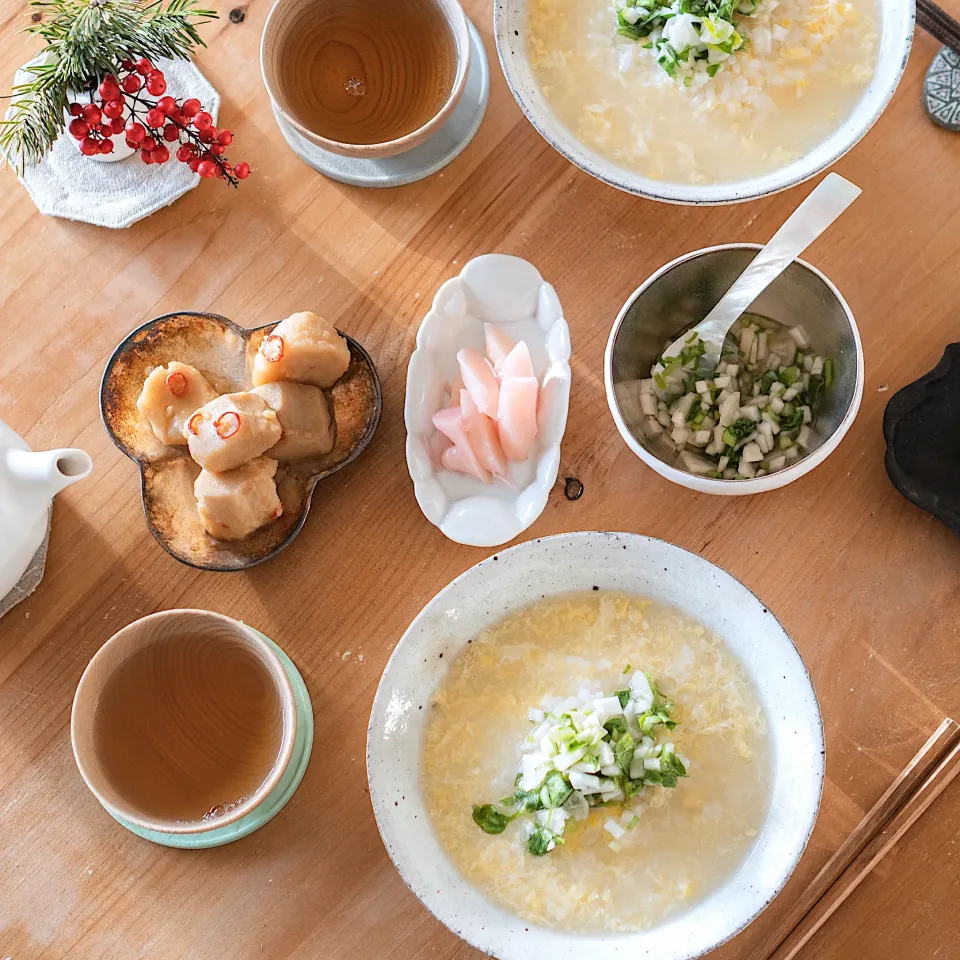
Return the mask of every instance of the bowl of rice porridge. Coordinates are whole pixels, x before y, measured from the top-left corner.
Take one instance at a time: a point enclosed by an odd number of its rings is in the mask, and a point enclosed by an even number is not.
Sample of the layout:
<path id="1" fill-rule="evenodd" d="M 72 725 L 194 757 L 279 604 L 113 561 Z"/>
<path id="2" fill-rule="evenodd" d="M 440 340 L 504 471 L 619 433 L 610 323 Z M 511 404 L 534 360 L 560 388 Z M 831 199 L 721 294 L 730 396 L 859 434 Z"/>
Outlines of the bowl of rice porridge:
<path id="1" fill-rule="evenodd" d="M 675 203 L 714 204 L 755 199 L 795 185 L 830 166 L 860 140 L 878 118 L 895 91 L 909 56 L 915 19 L 914 0 L 494 0 L 496 42 L 503 72 L 517 101 L 538 132 L 567 159 L 602 181 L 633 194 Z"/>
<path id="2" fill-rule="evenodd" d="M 799 653 L 772 613 L 740 582 L 703 558 L 659 540 L 627 533 L 579 532 L 530 541 L 493 555 L 462 574 L 427 604 L 400 640 L 382 676 L 368 727 L 367 766 L 371 800 L 384 844 L 403 879 L 428 910 L 464 940 L 500 960 L 615 960 L 639 957 L 684 960 L 700 957 L 745 928 L 779 892 L 802 854 L 818 812 L 824 771 L 823 731 L 816 697 Z"/>

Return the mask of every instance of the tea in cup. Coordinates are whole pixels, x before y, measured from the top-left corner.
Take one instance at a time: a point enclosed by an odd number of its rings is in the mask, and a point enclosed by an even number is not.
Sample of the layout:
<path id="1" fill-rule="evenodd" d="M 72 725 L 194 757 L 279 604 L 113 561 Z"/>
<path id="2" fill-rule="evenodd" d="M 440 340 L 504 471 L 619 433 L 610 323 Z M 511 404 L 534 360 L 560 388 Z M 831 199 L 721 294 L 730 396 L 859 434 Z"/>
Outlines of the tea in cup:
<path id="1" fill-rule="evenodd" d="M 278 0 L 266 21 L 261 48 L 261 64 L 265 85 L 276 109 L 297 132 L 320 148 L 353 158 L 368 159 L 395 156 L 423 143 L 444 124 L 458 103 L 468 79 L 470 43 L 466 17 L 456 0 L 392 0 L 374 8 L 360 0 Z"/>
<path id="2" fill-rule="evenodd" d="M 165 834 L 204 833 L 234 822 L 255 810 L 278 784 L 290 763 L 297 725 L 293 687 L 276 653 L 256 631 L 228 617 L 203 610 L 172 610 L 145 617 L 120 630 L 93 657 L 79 682 L 70 725 L 75 758 L 83 778 L 102 805 L 117 818 L 142 829 Z"/>

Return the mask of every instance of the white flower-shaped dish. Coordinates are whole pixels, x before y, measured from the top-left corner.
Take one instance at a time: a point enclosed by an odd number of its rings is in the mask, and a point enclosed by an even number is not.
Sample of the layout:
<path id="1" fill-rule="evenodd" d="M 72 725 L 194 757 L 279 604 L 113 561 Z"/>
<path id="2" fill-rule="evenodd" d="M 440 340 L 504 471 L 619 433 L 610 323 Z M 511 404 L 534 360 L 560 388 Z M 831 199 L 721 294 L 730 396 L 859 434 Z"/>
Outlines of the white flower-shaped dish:
<path id="1" fill-rule="evenodd" d="M 530 526 L 543 510 L 558 473 L 561 441 L 567 421 L 571 377 L 569 330 L 554 289 L 527 260 L 502 254 L 487 254 L 469 261 L 458 276 L 443 283 L 418 331 L 417 344 L 408 367 L 405 408 L 406 459 L 420 509 L 450 540 L 470 546 L 491 547 L 508 542 Z M 538 431 L 535 447 L 525 462 L 511 464 L 508 478 L 490 483 L 441 469 L 436 452 L 432 415 L 448 404 L 448 388 L 458 374 L 456 353 L 467 346 L 484 351 L 484 322 L 494 323 L 515 340 L 526 341 L 541 387 L 538 406 Z"/>

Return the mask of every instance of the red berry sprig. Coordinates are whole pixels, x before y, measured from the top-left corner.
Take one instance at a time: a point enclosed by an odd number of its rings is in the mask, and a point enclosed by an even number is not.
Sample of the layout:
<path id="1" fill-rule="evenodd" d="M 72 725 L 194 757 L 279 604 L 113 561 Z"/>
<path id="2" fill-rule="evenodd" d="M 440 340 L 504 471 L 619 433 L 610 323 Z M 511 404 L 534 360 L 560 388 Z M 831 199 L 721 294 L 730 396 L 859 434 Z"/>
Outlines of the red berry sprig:
<path id="1" fill-rule="evenodd" d="M 172 146 L 179 143 L 174 156 L 205 179 L 219 178 L 235 186 L 250 175 L 249 163 L 231 164 L 223 154 L 234 139 L 230 130 L 217 130 L 209 113 L 203 110 L 199 100 L 191 98 L 179 103 L 173 96 L 165 95 L 166 83 L 163 73 L 144 57 L 136 61 L 122 60 L 118 74 L 106 74 L 99 85 L 96 98 L 89 104 L 70 103 L 69 110 L 72 118 L 68 126 L 69 133 L 79 141 L 81 153 L 89 156 L 112 153 L 114 146 L 111 136 L 124 133 L 127 145 L 137 151 L 144 164 L 165 163 L 170 159 Z M 128 110 L 130 118 L 124 123 L 123 116 Z"/>

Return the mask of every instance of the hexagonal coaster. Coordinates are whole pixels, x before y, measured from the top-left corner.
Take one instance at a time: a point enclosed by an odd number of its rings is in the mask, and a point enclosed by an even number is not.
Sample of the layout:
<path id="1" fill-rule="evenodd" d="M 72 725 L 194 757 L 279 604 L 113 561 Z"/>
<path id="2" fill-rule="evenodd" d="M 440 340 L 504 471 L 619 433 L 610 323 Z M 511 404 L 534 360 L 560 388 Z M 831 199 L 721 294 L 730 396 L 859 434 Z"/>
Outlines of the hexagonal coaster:
<path id="1" fill-rule="evenodd" d="M 173 202 L 198 184 L 201 178 L 186 165 L 173 158 L 163 165 L 146 165 L 135 155 L 116 162 L 106 163 L 82 155 L 72 137 L 65 130 L 41 162 L 28 167 L 19 178 L 41 213 L 110 228 L 127 227 Z M 180 98 L 197 97 L 216 122 L 220 103 L 219 94 L 192 62 L 181 60 L 160 60 L 157 65 L 165 74 L 168 95 Z M 14 80 L 14 85 L 27 82 L 31 76 L 21 67 Z"/>
<path id="2" fill-rule="evenodd" d="M 960 54 L 944 45 L 935 57 L 926 74 L 924 85 L 924 105 L 931 119 L 940 126 L 951 131 L 960 131 Z"/>

